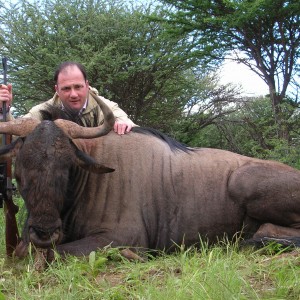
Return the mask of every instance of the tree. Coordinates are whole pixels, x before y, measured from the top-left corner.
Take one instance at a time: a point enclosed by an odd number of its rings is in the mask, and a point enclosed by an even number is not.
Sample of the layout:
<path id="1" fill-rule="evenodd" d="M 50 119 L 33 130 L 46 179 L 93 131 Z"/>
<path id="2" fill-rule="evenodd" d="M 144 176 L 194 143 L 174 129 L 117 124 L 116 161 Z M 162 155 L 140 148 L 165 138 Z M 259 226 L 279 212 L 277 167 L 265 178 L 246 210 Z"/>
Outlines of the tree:
<path id="1" fill-rule="evenodd" d="M 300 144 L 299 133 L 300 113 L 295 111 L 289 100 L 282 104 L 282 111 L 287 122 L 288 129 L 290 133 L 290 141 L 276 138 L 277 125 L 274 121 L 273 111 L 269 97 L 259 97 L 257 98 L 243 98 L 242 101 L 231 103 L 235 110 L 228 114 L 224 114 L 217 118 L 210 124 L 190 135 L 182 130 L 177 132 L 181 139 L 192 146 L 211 147 L 224 149 L 248 156 L 253 157 L 276 160 L 300 169 Z M 195 126 L 194 122 L 191 126 Z"/>
<path id="2" fill-rule="evenodd" d="M 205 0 L 201 1 L 195 0 L 161 0 L 161 2 L 171 4 L 173 9 L 168 12 L 169 31 L 174 36 L 186 34 L 194 44 L 193 55 L 209 63 L 219 63 L 229 54 L 236 53 L 235 59 L 247 66 L 264 80 L 268 86 L 275 120 L 278 125 L 278 137 L 288 138 L 288 134 L 285 121 L 281 109 L 281 105 L 286 97 L 287 89 L 292 82 L 296 72 L 299 68 L 300 44 L 300 2 L 296 0 Z"/>
<path id="3" fill-rule="evenodd" d="M 219 78 L 215 72 L 209 75 L 204 74 L 199 70 L 198 72 L 194 72 L 191 74 L 190 86 L 186 86 L 185 96 L 187 100 L 186 102 L 183 116 L 173 124 L 173 136 L 190 146 L 204 146 L 201 135 L 203 129 L 213 124 L 216 124 L 236 111 L 238 103 L 243 100 L 241 97 L 239 88 L 231 84 L 225 85 L 219 85 Z M 206 143 L 205 146 L 217 147 L 221 146 L 216 143 Z"/>
<path id="4" fill-rule="evenodd" d="M 5 13 L 1 15 L 3 35 L 0 39 L 4 53 L 10 57 L 10 81 L 14 83 L 15 105 L 19 114 L 25 113 L 32 105 L 49 98 L 53 95 L 53 71 L 61 61 L 74 60 L 81 62 L 86 66 L 90 83 L 98 89 L 103 95 L 119 104 L 137 124 L 156 128 L 192 145 L 192 137 L 205 127 L 233 111 L 229 105 L 239 98 L 239 93 L 236 89 L 217 85 L 218 79 L 208 74 L 205 69 L 198 67 L 196 58 L 191 58 L 190 53 L 193 46 L 188 38 L 166 36 L 163 25 L 155 21 L 149 21 L 149 15 L 163 17 L 165 13 L 158 7 L 127 7 L 116 1 L 109 1 L 58 0 L 33 3 L 24 0 L 5 9 Z"/>
<path id="5" fill-rule="evenodd" d="M 165 37 L 162 25 L 154 21 L 150 22 L 144 16 L 152 14 L 163 17 L 162 9 L 149 6 L 145 7 L 141 6 L 133 7 L 124 5 L 123 1 L 83 0 L 60 0 L 31 2 L 23 0 L 8 7 L 2 6 L 0 13 L 1 30 L 3 33 L 0 37 L 0 46 L 4 53 L 10 57 L 10 80 L 14 83 L 15 104 L 19 113 L 25 113 L 32 105 L 50 98 L 53 94 L 53 83 L 52 75 L 56 67 L 61 61 L 72 60 L 78 61 L 86 66 L 90 83 L 100 91 L 102 95 L 118 103 L 130 116 L 134 121 L 141 125 L 153 125 L 161 130 L 161 125 L 150 120 L 165 120 L 165 125 L 169 119 L 177 118 L 181 111 L 184 104 L 178 100 L 186 81 L 184 72 L 195 65 L 195 60 L 191 59 L 188 55 L 191 46 L 188 39 Z M 162 99 L 167 109 L 163 110 L 155 109 L 160 107 Z"/>

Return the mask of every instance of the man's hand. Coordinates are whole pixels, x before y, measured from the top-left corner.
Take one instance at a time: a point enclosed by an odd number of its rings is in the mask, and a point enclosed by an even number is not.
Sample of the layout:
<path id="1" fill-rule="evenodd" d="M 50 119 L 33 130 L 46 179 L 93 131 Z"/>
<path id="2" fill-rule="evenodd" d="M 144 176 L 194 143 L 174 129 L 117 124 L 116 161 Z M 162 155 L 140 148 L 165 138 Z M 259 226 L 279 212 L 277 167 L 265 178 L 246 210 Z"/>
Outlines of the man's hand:
<path id="1" fill-rule="evenodd" d="M 117 134 L 122 135 L 131 131 L 132 127 L 133 127 L 133 123 L 130 121 L 131 122 L 120 121 L 116 121 L 114 125 L 114 130 Z"/>
<path id="2" fill-rule="evenodd" d="M 0 104 L 2 104 L 2 102 L 6 102 L 7 104 L 7 106 L 11 106 L 13 96 L 12 95 L 12 85 L 10 84 L 6 85 L 2 84 L 0 84 Z"/>

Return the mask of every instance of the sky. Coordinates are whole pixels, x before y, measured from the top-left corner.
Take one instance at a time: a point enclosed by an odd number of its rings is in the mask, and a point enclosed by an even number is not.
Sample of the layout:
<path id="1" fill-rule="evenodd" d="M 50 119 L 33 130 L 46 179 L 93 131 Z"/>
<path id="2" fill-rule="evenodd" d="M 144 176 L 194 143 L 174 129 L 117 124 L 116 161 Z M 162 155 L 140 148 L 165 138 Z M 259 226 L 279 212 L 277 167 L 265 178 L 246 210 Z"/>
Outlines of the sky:
<path id="1" fill-rule="evenodd" d="M 220 74 L 220 78 L 221 84 L 233 83 L 242 87 L 243 92 L 242 94 L 249 97 L 254 96 L 254 97 L 268 94 L 268 87 L 266 83 L 256 74 L 244 65 L 231 61 L 227 61 L 221 69 Z"/>

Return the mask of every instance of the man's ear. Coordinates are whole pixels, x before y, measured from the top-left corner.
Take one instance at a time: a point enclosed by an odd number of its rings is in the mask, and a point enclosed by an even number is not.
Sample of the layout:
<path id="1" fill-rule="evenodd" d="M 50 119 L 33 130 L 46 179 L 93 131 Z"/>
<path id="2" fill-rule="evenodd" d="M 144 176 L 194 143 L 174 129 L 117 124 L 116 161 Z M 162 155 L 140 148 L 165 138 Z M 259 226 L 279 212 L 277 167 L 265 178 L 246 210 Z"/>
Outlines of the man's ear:
<path id="1" fill-rule="evenodd" d="M 57 94 L 58 92 L 58 87 L 59 86 L 55 85 L 55 90 Z"/>

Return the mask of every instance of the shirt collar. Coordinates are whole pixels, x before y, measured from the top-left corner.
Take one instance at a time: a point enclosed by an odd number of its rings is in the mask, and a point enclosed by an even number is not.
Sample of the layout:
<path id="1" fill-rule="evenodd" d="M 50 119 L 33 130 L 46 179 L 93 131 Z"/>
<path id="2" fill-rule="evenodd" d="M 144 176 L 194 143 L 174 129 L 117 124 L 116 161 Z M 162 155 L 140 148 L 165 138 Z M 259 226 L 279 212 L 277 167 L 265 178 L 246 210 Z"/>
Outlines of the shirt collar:
<path id="1" fill-rule="evenodd" d="M 83 107 L 82 108 L 79 113 L 80 115 L 87 107 L 88 103 L 88 99 L 86 99 L 86 100 Z"/>

